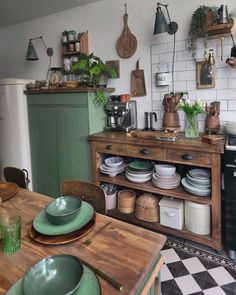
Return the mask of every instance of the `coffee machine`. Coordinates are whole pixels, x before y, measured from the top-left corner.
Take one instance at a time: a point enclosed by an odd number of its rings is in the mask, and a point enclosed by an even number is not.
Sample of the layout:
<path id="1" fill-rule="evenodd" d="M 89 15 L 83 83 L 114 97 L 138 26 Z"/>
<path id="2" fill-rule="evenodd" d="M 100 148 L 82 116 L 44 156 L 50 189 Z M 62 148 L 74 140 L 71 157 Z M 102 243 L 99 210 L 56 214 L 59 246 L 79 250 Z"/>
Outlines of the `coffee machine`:
<path id="1" fill-rule="evenodd" d="M 128 132 L 132 130 L 137 128 L 137 114 L 136 101 L 121 102 L 119 101 L 110 101 L 105 105 L 105 110 L 107 114 L 107 130 L 114 130 Z"/>

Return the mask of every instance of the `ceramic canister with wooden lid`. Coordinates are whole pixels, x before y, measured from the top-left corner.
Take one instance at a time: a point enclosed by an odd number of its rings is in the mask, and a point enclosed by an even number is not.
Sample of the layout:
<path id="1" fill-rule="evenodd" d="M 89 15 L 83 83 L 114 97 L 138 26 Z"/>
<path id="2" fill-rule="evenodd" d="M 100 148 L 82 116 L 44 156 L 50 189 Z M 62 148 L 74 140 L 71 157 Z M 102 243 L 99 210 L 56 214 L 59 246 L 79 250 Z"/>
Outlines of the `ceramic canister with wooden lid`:
<path id="1" fill-rule="evenodd" d="M 122 190 L 118 192 L 118 210 L 123 213 L 130 213 L 134 212 L 136 196 L 136 194 L 134 191 L 130 190 Z"/>

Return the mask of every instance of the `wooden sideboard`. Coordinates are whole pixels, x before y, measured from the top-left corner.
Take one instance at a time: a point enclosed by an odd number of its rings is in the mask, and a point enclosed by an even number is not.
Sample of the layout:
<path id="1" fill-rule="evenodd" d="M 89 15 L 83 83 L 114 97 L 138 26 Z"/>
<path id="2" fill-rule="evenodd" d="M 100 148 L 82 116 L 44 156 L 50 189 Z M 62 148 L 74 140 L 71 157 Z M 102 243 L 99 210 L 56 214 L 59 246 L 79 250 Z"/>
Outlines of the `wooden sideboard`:
<path id="1" fill-rule="evenodd" d="M 206 204 L 211 206 L 211 234 L 207 235 L 201 235 L 191 232 L 185 228 L 178 230 L 170 227 L 164 226 L 159 223 L 145 222 L 137 219 L 133 213 L 129 214 L 124 214 L 115 209 L 106 211 L 108 215 L 155 231 L 166 233 L 173 235 L 209 246 L 218 251 L 221 251 L 221 155 L 224 151 L 224 139 L 216 145 L 201 142 L 201 138 L 197 139 L 188 139 L 182 138 L 174 142 L 169 142 L 150 139 L 145 139 L 130 137 L 128 134 L 120 132 L 101 132 L 88 136 L 91 143 L 92 152 L 93 182 L 97 184 L 106 183 L 110 183 L 118 185 L 125 188 L 131 188 L 140 191 L 148 192 L 156 194 L 160 196 L 166 196 L 178 199 L 187 200 L 202 204 Z M 166 163 L 167 162 L 178 166 L 183 177 L 188 168 L 200 167 L 211 169 L 212 189 L 211 197 L 199 197 L 191 195 L 184 190 L 181 185 L 178 188 L 169 190 L 155 187 L 151 181 L 144 183 L 136 183 L 128 181 L 122 173 L 113 177 L 100 173 L 99 166 L 103 162 L 104 158 L 113 155 L 117 155 L 125 157 L 144 159 Z"/>

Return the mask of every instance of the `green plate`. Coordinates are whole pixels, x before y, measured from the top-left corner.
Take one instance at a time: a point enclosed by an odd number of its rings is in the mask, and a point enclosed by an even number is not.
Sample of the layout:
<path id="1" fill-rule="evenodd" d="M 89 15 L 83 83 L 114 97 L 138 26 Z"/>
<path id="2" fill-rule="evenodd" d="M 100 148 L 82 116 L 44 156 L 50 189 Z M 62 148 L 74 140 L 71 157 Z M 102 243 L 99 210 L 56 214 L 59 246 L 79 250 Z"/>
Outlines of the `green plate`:
<path id="1" fill-rule="evenodd" d="M 54 224 L 49 221 L 48 220 L 46 216 L 45 209 L 44 209 L 37 215 L 36 216 L 33 221 L 33 226 L 35 230 L 42 234 L 51 236 L 56 235 L 68 234 L 81 228 L 87 224 L 92 218 L 94 213 L 94 211 L 93 207 L 89 203 L 82 201 L 82 205 L 80 210 L 77 216 L 70 222 L 62 225 L 58 225 Z"/>
<path id="2" fill-rule="evenodd" d="M 75 294 L 78 295 L 99 295 L 101 294 L 99 281 L 98 280 L 94 272 L 84 265 L 83 266 L 84 270 L 83 275 L 81 279 L 79 288 L 77 293 Z M 7 295 L 24 295 L 23 290 L 22 292 L 21 284 L 22 278 L 21 278 L 4 294 Z"/>
<path id="3" fill-rule="evenodd" d="M 153 164 L 149 161 L 140 161 L 136 160 L 138 161 L 133 161 L 128 164 L 128 168 L 132 170 L 147 172 L 152 170 L 153 168 Z"/>

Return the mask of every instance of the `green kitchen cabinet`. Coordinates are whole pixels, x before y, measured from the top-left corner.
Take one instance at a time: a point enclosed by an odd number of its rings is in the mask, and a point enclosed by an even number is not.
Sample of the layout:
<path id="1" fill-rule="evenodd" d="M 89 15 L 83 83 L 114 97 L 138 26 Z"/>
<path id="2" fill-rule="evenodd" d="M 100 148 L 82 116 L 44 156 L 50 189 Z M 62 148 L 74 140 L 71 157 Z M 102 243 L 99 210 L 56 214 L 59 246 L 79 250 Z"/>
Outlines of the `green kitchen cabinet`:
<path id="1" fill-rule="evenodd" d="M 94 93 L 83 92 L 83 93 L 74 92 L 68 93 L 46 93 L 26 91 L 27 96 L 29 125 L 33 190 L 46 195 L 54 197 L 60 196 L 60 186 L 62 181 L 66 179 L 76 179 L 88 181 L 92 181 L 92 175 L 91 152 L 88 140 L 88 135 L 98 132 L 103 130 L 106 124 L 106 116 L 103 106 L 98 107 L 93 104 Z"/>

